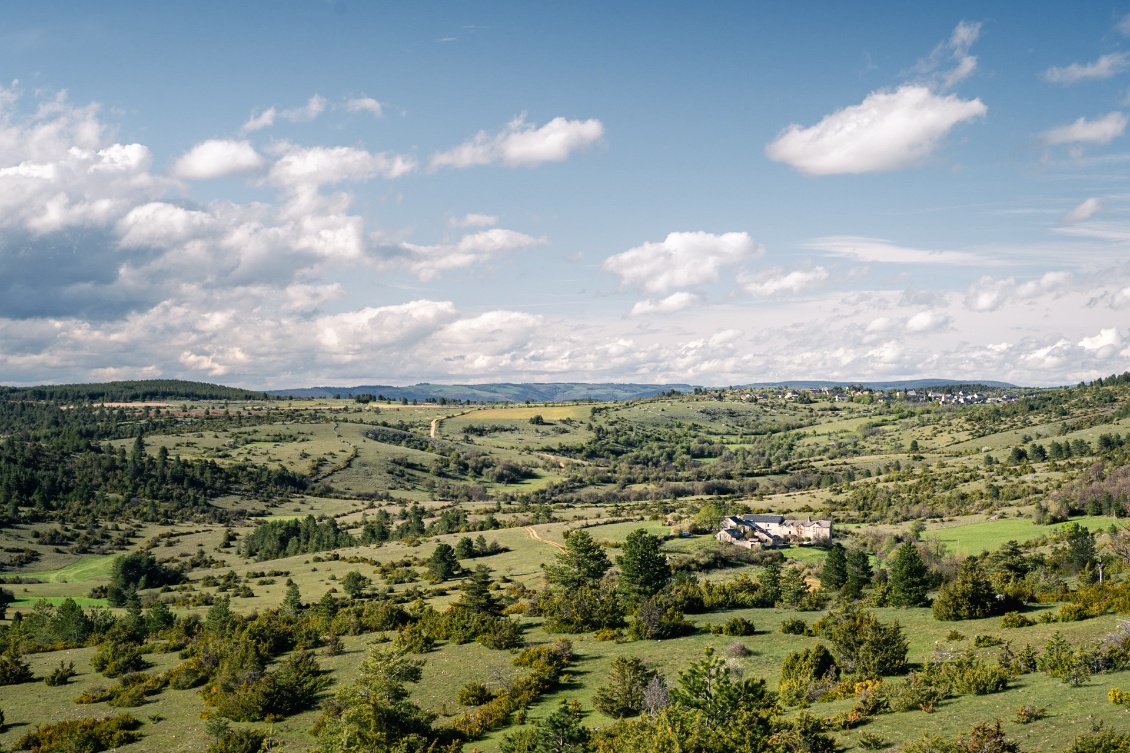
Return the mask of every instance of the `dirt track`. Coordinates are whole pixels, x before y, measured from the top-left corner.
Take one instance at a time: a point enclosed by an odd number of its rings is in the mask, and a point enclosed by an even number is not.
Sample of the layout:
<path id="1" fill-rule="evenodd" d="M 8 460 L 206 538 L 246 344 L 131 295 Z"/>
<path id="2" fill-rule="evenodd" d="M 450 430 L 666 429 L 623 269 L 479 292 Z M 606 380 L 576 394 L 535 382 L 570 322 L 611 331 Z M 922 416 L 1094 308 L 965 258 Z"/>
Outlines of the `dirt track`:
<path id="1" fill-rule="evenodd" d="M 557 548 L 562 551 L 567 551 L 565 547 L 561 544 L 553 541 L 542 538 L 532 526 L 528 526 L 524 528 L 529 534 L 532 539 L 539 541 Z"/>

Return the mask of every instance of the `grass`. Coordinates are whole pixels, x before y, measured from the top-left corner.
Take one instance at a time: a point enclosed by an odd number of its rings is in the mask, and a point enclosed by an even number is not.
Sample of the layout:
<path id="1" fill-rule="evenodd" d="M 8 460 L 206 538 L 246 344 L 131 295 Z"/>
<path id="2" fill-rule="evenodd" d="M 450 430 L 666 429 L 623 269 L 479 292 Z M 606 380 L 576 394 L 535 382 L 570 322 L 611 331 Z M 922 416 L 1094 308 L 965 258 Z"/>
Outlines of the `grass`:
<path id="1" fill-rule="evenodd" d="M 45 571 L 29 571 L 21 573 L 21 575 L 34 578 L 38 580 L 50 583 L 83 582 L 102 577 L 109 577 L 115 555 L 89 555 L 74 563 L 58 569 Z"/>

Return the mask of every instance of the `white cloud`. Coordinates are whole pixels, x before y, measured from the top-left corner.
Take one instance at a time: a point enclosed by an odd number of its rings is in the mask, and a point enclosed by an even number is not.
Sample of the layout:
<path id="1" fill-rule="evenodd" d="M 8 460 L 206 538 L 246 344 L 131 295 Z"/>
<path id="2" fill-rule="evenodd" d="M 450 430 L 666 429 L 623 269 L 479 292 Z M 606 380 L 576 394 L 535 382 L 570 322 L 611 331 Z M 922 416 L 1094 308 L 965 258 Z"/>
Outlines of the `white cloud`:
<path id="1" fill-rule="evenodd" d="M 605 129 L 599 120 L 568 120 L 560 116 L 540 127 L 526 122 L 524 114 L 512 121 L 499 134 L 490 134 L 482 130 L 471 139 L 452 149 L 434 154 L 430 159 L 431 168 L 449 167 L 460 168 L 499 163 L 509 166 L 533 166 L 548 162 L 565 161 L 571 153 L 590 147 L 602 138 Z"/>
<path id="2" fill-rule="evenodd" d="M 549 239 L 530 236 L 519 232 L 500 228 L 493 228 L 464 236 L 455 243 L 431 245 L 423 245 L 404 242 L 390 249 L 392 262 L 403 264 L 422 280 L 433 280 L 444 272 L 481 263 L 504 253 L 523 250 L 546 244 Z"/>
<path id="3" fill-rule="evenodd" d="M 630 316 L 639 316 L 655 314 L 666 314 L 681 311 L 698 304 L 701 300 L 699 296 L 685 291 L 679 291 L 659 300 L 649 299 L 637 302 L 630 311 Z"/>
<path id="4" fill-rule="evenodd" d="M 662 242 L 644 244 L 607 258 L 601 267 L 605 270 L 619 276 L 623 286 L 636 286 L 650 293 L 662 293 L 674 288 L 716 281 L 722 268 L 755 258 L 763 252 L 746 232 L 732 232 L 719 235 L 699 231 L 670 233 Z"/>
<path id="5" fill-rule="evenodd" d="M 1123 340 L 1117 328 L 1102 328 L 1097 335 L 1082 338 L 1077 345 L 1087 351 L 1093 352 L 1096 357 L 1104 360 L 1115 354 L 1122 345 Z"/>
<path id="6" fill-rule="evenodd" d="M 411 156 L 386 153 L 373 153 L 362 149 L 350 147 L 302 147 L 283 144 L 284 152 L 270 169 L 268 179 L 274 184 L 293 189 L 310 188 L 347 181 L 362 182 L 378 176 L 392 179 L 411 173 L 416 169 L 415 159 Z"/>
<path id="7" fill-rule="evenodd" d="M 893 91 L 874 91 L 860 104 L 841 109 L 808 128 L 795 124 L 789 126 L 764 149 L 771 160 L 786 163 L 807 174 L 822 175 L 875 172 L 896 170 L 920 163 L 938 148 L 943 138 L 958 124 L 984 116 L 988 109 L 979 99 L 963 100 L 953 95 L 939 96 L 925 86 L 906 84 Z"/>
<path id="8" fill-rule="evenodd" d="M 175 177 L 194 180 L 204 180 L 224 177 L 235 174 L 260 170 L 264 167 L 265 161 L 247 141 L 212 139 L 198 144 L 179 158 L 173 166 L 172 173 Z"/>
<path id="9" fill-rule="evenodd" d="M 1031 301 L 1048 295 L 1055 296 L 1063 293 L 1072 281 L 1072 273 L 1064 271 L 1054 271 L 1046 273 L 1039 278 L 1018 284 L 1014 278 L 996 279 L 990 276 L 983 276 L 968 288 L 965 298 L 965 308 L 977 312 L 988 312 L 995 311 L 1012 299 Z"/>
<path id="10" fill-rule="evenodd" d="M 1070 143 L 1083 143 L 1106 144 L 1124 133 L 1128 120 L 1127 116 L 1120 112 L 1115 111 L 1094 120 L 1088 120 L 1082 116 L 1072 123 L 1051 129 L 1043 133 L 1041 137 L 1041 143 L 1046 146 Z"/>
<path id="11" fill-rule="evenodd" d="M 365 97 L 363 98 L 354 98 L 347 101 L 345 107 L 348 112 L 358 113 L 359 112 L 369 112 L 379 119 L 383 114 L 383 108 L 380 102 L 372 98 Z"/>
<path id="12" fill-rule="evenodd" d="M 498 216 L 475 213 L 470 213 L 460 217 L 450 219 L 448 223 L 451 227 L 488 227 L 498 224 Z"/>
<path id="13" fill-rule="evenodd" d="M 379 307 L 367 307 L 363 309 L 320 317 L 314 321 L 319 345 L 327 351 L 340 356 L 362 356 L 371 348 L 388 346 L 399 343 L 416 341 L 459 317 L 453 302 L 447 301 L 416 300 L 409 303 Z"/>
<path id="14" fill-rule="evenodd" d="M 1043 75 L 1048 82 L 1060 84 L 1073 84 L 1085 81 L 1107 79 L 1113 77 L 1126 70 L 1130 65 L 1130 54 L 1119 52 L 1103 55 L 1092 63 L 1087 64 L 1073 63 L 1064 67 L 1051 67 L 1046 70 Z"/>
<path id="15" fill-rule="evenodd" d="M 1098 198 L 1091 197 L 1085 200 L 1077 206 L 1064 215 L 1061 221 L 1065 223 L 1070 223 L 1077 222 L 1091 218 L 1101 210 L 1102 204 Z"/>
<path id="16" fill-rule="evenodd" d="M 779 267 L 769 269 L 755 275 L 739 275 L 738 282 L 751 296 L 770 297 L 786 293 L 795 295 L 818 286 L 828 279 L 828 273 L 823 267 L 818 266 L 810 270 L 799 270 L 787 271 Z"/>
<path id="17" fill-rule="evenodd" d="M 169 248 L 210 231 L 215 225 L 213 217 L 206 212 L 191 210 L 163 202 L 151 202 L 132 209 L 117 225 L 116 229 L 123 247 L 150 247 Z"/>
<path id="18" fill-rule="evenodd" d="M 240 130 L 245 133 L 263 129 L 272 126 L 278 117 L 293 123 L 312 121 L 325 111 L 328 101 L 320 95 L 314 95 L 301 107 L 287 109 L 280 111 L 273 107 L 267 109 L 258 114 L 253 114 Z"/>
<path id="19" fill-rule="evenodd" d="M 438 347 L 445 347 L 461 355 L 460 360 L 464 361 L 463 368 L 475 371 L 491 371 L 499 362 L 499 357 L 503 357 L 503 361 L 513 358 L 513 352 L 527 346 L 542 324 L 543 318 L 539 316 L 517 311 L 496 310 L 487 312 L 475 317 L 457 320 L 434 334 Z"/>
<path id="20" fill-rule="evenodd" d="M 951 88 L 972 74 L 977 64 L 977 58 L 970 54 L 970 49 L 980 36 L 981 23 L 962 21 L 954 29 L 949 39 L 937 45 L 928 57 L 918 62 L 916 69 L 917 73 L 935 75 L 940 81 L 943 88 Z M 939 68 L 947 61 L 953 61 L 954 65 L 951 69 L 939 72 Z"/>
<path id="21" fill-rule="evenodd" d="M 906 326 L 907 332 L 921 332 L 940 329 L 949 325 L 950 321 L 950 317 L 931 310 L 927 310 L 916 313 L 907 320 Z"/>
<path id="22" fill-rule="evenodd" d="M 807 249 L 825 252 L 834 256 L 872 263 L 983 265 L 988 261 L 983 257 L 969 252 L 944 250 L 925 250 L 899 246 L 882 239 L 854 236 L 828 236 L 813 239 L 801 245 Z"/>

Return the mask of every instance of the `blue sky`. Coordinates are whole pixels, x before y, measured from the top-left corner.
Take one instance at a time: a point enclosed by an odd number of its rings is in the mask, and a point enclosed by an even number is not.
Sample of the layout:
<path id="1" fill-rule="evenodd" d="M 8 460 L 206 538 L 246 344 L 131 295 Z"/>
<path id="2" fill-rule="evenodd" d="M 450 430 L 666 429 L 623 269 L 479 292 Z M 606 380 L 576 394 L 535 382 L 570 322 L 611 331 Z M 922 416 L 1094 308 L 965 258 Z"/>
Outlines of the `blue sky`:
<path id="1" fill-rule="evenodd" d="M 1130 369 L 1130 149 L 1130 5 L 1043 3 L 851 4 L 835 3 L 598 4 L 290 2 L 237 3 L 2 3 L 0 38 L 0 382 L 11 384 L 177 376 L 257 387 L 431 381 L 682 381 L 718 385 L 778 379 L 985 378 L 1035 385 L 1071 383 Z"/>

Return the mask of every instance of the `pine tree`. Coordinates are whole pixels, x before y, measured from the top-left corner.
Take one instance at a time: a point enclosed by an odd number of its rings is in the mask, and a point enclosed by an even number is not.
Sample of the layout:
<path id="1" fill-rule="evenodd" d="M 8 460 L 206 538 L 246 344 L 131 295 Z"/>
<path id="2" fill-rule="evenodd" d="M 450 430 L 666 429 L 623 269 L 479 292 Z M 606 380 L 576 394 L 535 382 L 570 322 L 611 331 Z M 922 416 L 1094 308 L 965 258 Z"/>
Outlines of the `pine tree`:
<path id="1" fill-rule="evenodd" d="M 639 602 L 654 595 L 664 587 L 670 578 L 671 574 L 664 555 L 660 550 L 660 539 L 642 529 L 638 529 L 627 536 L 622 547 L 622 553 L 616 560 L 620 568 L 619 589 L 630 602 Z"/>
<path id="2" fill-rule="evenodd" d="M 303 607 L 300 592 L 298 586 L 292 579 L 288 578 L 286 583 L 287 587 L 285 594 L 280 607 L 282 614 L 289 619 L 296 620 L 301 614 Z"/>
<path id="3" fill-rule="evenodd" d="M 843 592 L 850 597 L 857 598 L 862 595 L 863 588 L 870 584 L 873 573 L 868 553 L 862 549 L 851 549 L 846 556 L 847 578 L 843 587 Z"/>
<path id="4" fill-rule="evenodd" d="M 548 584 L 570 590 L 599 581 L 612 565 L 603 549 L 585 530 L 575 530 L 565 537 L 566 550 L 557 555 L 555 563 L 544 567 Z"/>
<path id="5" fill-rule="evenodd" d="M 438 580 L 447 580 L 454 576 L 460 567 L 453 548 L 445 543 L 439 543 L 428 562 L 428 568 L 431 575 Z"/>
<path id="6" fill-rule="evenodd" d="M 917 547 L 913 542 L 907 541 L 900 546 L 889 569 L 890 605 L 896 607 L 915 607 L 924 606 L 928 603 L 927 592 L 929 584 L 929 570 L 922 560 Z"/>
<path id="7" fill-rule="evenodd" d="M 847 581 L 847 567 L 846 552 L 842 544 L 836 543 L 829 548 L 825 557 L 820 579 L 822 590 L 833 592 L 839 591 Z"/>
<path id="8" fill-rule="evenodd" d="M 478 565 L 463 584 L 461 597 L 457 604 L 475 613 L 496 616 L 501 614 L 502 608 L 492 589 L 491 569 L 484 565 Z"/>

